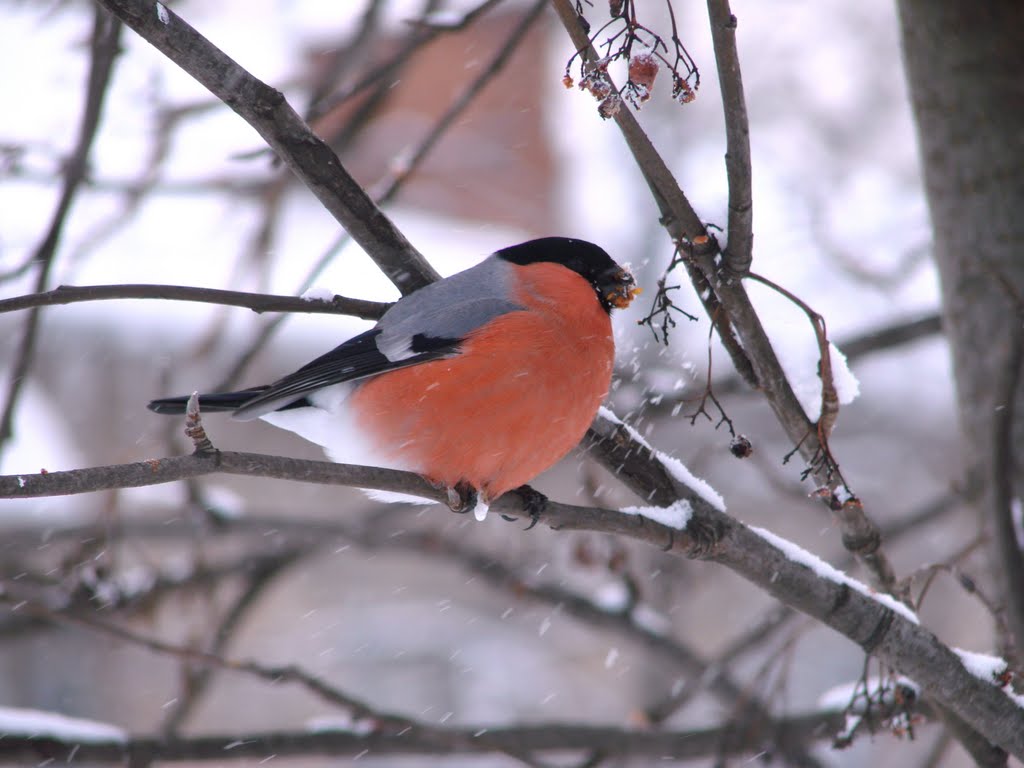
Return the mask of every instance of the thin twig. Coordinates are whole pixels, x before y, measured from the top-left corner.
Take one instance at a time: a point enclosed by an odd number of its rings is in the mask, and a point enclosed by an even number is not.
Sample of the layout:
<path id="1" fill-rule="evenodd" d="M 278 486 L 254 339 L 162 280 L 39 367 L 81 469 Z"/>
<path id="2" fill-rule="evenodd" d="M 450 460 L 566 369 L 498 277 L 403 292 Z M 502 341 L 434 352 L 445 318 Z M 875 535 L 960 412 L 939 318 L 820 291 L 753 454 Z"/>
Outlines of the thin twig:
<path id="1" fill-rule="evenodd" d="M 722 97 L 727 142 L 726 163 L 729 194 L 728 211 L 727 244 L 723 250 L 724 265 L 735 278 L 746 275 L 751 267 L 753 246 L 751 181 L 752 177 L 748 119 L 736 40 L 737 21 L 731 10 L 728 0 L 707 0 L 709 20 Z"/>
<path id="2" fill-rule="evenodd" d="M 411 153 L 396 162 L 388 179 L 374 193 L 374 198 L 382 205 L 393 200 L 407 180 L 461 115 L 492 80 L 504 70 L 510 59 L 547 6 L 547 0 L 536 0 L 523 15 L 491 59 L 474 79 L 447 108 Z"/>
<path id="3" fill-rule="evenodd" d="M 504 68 L 546 5 L 546 0 L 538 0 L 531 10 L 526 13 L 491 60 L 439 118 L 411 152 L 392 167 L 387 178 L 381 182 L 376 190 L 371 190 L 371 195 L 377 204 L 383 206 L 395 199 L 437 144 L 482 91 Z M 286 319 L 278 316 L 264 324 L 254 339 L 229 368 L 219 385 L 219 389 L 228 389 L 235 385 L 259 352 L 263 349 Z M 328 247 L 304 279 L 298 292 L 305 292 L 348 242 L 348 233 L 341 233 Z M 477 10 L 482 13 L 483 5 Z"/>
<path id="4" fill-rule="evenodd" d="M 631 110 L 621 108 L 614 117 L 659 209 L 661 220 L 674 243 L 686 252 L 684 264 L 709 317 L 715 322 L 719 335 L 737 370 L 754 386 L 759 386 L 760 375 L 755 370 L 746 350 L 736 337 L 730 311 L 718 311 L 722 305 L 710 277 L 715 270 L 705 264 L 698 268 L 703 259 L 709 259 L 718 254 L 718 243 L 709 235 L 705 226 Z M 598 62 L 597 53 L 590 44 L 590 39 L 570 0 L 552 0 L 554 7 L 578 52 L 590 62 Z M 785 386 L 780 367 L 779 381 Z M 794 394 L 791 399 L 798 404 Z"/>
<path id="5" fill-rule="evenodd" d="M 1015 482 L 1018 477 L 1017 464 L 1022 458 L 1015 456 L 1015 430 L 1024 362 L 1024 298 L 1019 295 L 1002 272 L 996 276 L 1014 305 L 1013 322 L 1008 323 L 1007 351 L 994 385 L 991 431 L 991 459 L 989 481 L 988 516 L 993 526 L 993 535 L 999 556 L 999 576 L 1002 594 L 1006 603 L 1006 617 L 1010 626 L 1002 628 L 1000 643 L 1015 669 L 1021 669 L 1020 647 L 1024 647 L 1024 575 L 1024 543 L 1021 539 L 1020 526 L 1024 524 L 1015 522 L 1013 507 L 1021 504 L 1021 498 L 1015 498 Z"/>
<path id="6" fill-rule="evenodd" d="M 293 665 L 276 666 L 263 664 L 253 660 L 237 660 L 161 640 L 95 617 L 89 614 L 70 615 L 56 612 L 44 606 L 6 594 L 0 595 L 0 599 L 13 604 L 16 612 L 28 614 L 57 624 L 80 627 L 159 653 L 197 664 L 245 673 L 271 683 L 289 682 L 297 683 L 322 700 L 345 710 L 355 718 L 372 718 L 375 727 L 393 732 L 422 727 L 418 723 L 398 715 L 378 711 L 363 701 L 344 692 L 303 668 Z"/>
<path id="7" fill-rule="evenodd" d="M 391 304 L 337 296 L 329 300 L 243 292 L 188 286 L 145 284 L 119 284 L 111 285 L 76 286 L 62 285 L 49 291 L 4 299 L 0 299 L 0 313 L 40 307 L 94 301 L 129 299 L 154 299 L 195 302 L 247 308 L 257 313 L 272 312 L 298 312 L 312 314 L 342 314 L 370 320 L 379 319 Z"/>
<path id="8" fill-rule="evenodd" d="M 554 584 L 541 584 L 519 575 L 517 571 L 494 554 L 473 550 L 464 544 L 432 534 L 404 531 L 401 537 L 386 534 L 366 536 L 357 533 L 346 537 L 364 547 L 398 549 L 457 565 L 469 571 L 494 588 L 510 590 L 519 598 L 525 598 L 551 606 L 596 630 L 610 631 L 643 648 L 645 653 L 663 659 L 665 673 L 700 681 L 722 704 L 734 710 L 734 718 L 750 725 L 751 730 L 765 728 L 766 741 L 795 764 L 810 766 L 819 764 L 807 752 L 807 742 L 771 731 L 771 707 L 769 701 L 752 695 L 732 679 L 730 666 L 718 663 L 709 664 L 682 641 L 648 627 L 637 618 L 636 605 L 627 605 L 624 611 L 609 610 L 594 603 L 591 599 Z"/>
<path id="9" fill-rule="evenodd" d="M 285 682 L 298 684 L 317 697 L 346 711 L 358 727 L 359 720 L 364 724 L 356 733 L 369 737 L 399 736 L 406 739 L 413 752 L 430 752 L 423 743 L 441 746 L 446 753 L 457 753 L 468 739 L 457 730 L 432 727 L 397 714 L 382 712 L 295 665 L 273 666 L 250 660 L 232 660 L 215 653 L 199 651 L 151 637 L 89 615 L 72 616 L 55 612 L 41 605 L 4 594 L 0 598 L 15 605 L 14 610 L 57 624 L 81 627 L 165 655 L 169 655 L 199 665 L 244 673 L 276 685 Z M 610 742 L 601 735 L 608 732 L 620 738 L 626 733 L 614 728 L 593 728 L 588 742 L 553 743 L 529 738 L 524 732 L 520 741 L 513 743 L 488 744 L 485 751 L 499 751 L 518 757 L 524 749 L 536 750 L 592 748 L 597 744 L 603 754 L 619 754 L 624 741 Z M 688 742 L 700 741 L 703 749 L 713 748 L 717 753 L 728 754 L 762 748 L 764 729 L 738 728 L 732 723 L 725 732 L 717 730 L 720 741 L 700 739 L 699 732 L 690 734 Z M 772 733 L 781 734 L 787 741 L 806 742 L 837 730 L 841 721 L 835 719 L 835 711 L 811 715 L 817 729 L 793 728 L 793 720 L 771 721 L 763 725 Z M 0 761 L 17 748 L 9 743 L 17 738 L 8 733 L 0 745 Z M 477 741 L 493 729 L 477 728 L 469 731 Z M 237 737 L 231 740 L 235 749 L 251 741 L 250 737 Z M 571 726 L 543 726 L 548 732 L 571 731 Z M 247 751 L 232 751 L 231 758 L 255 754 Z M 158 756 L 166 760 L 174 757 L 157 753 L 145 756 L 149 761 Z M 645 754 L 633 746 L 622 754 Z M 209 759 L 204 755 L 196 754 L 191 759 Z M 375 744 L 374 752 L 387 753 Z M 163 742 L 172 742 L 165 734 Z M 503 728 L 495 731 L 519 730 Z"/>
<path id="10" fill-rule="evenodd" d="M 251 608 L 257 605 L 258 597 L 271 585 L 279 574 L 298 560 L 301 554 L 310 554 L 314 549 L 309 549 L 304 552 L 294 551 L 276 559 L 267 559 L 249 569 L 246 574 L 247 582 L 215 629 L 208 653 L 220 658 Z M 199 704 L 214 678 L 214 667 L 210 665 L 196 665 L 185 662 L 183 666 L 184 690 L 165 714 L 161 729 L 164 735 L 176 735 L 182 725 Z"/>
<path id="11" fill-rule="evenodd" d="M 316 538 L 293 536 L 303 542 L 285 548 L 275 547 L 269 551 L 250 547 L 236 557 L 214 564 L 195 565 L 185 573 L 170 566 L 164 571 L 156 571 L 142 584 L 125 584 L 112 575 L 84 580 L 78 570 L 69 578 L 55 580 L 46 574 L 33 574 L 26 562 L 18 561 L 4 577 L 4 581 L 16 580 L 22 589 L 28 583 L 47 605 L 59 605 L 63 614 L 96 609 L 98 604 L 107 613 L 117 612 L 127 618 L 137 613 L 147 613 L 161 598 L 191 590 L 213 591 L 228 580 L 273 568 L 275 564 L 304 556 L 314 550 L 319 542 Z M 7 637 L 45 626 L 39 621 L 23 615 L 11 614 L 0 626 L 0 636 Z M 104 529 L 90 528 L 88 541 L 121 542 L 138 533 L 134 525 L 122 524 L 114 533 Z M 157 537 L 174 527 L 163 524 L 163 530 L 156 528 L 147 534 Z M 82 561 L 77 554 L 73 557 L 62 557 L 63 562 Z M 181 536 L 182 529 L 177 529 L 172 538 Z M 187 531 L 194 539 L 194 528 L 190 526 Z M 97 602 L 101 591 L 102 602 Z"/>
<path id="12" fill-rule="evenodd" d="M 385 0 L 367 0 L 358 23 L 344 44 L 327 50 L 328 62 L 318 74 L 317 80 L 311 86 L 309 96 L 309 106 L 304 116 L 307 121 L 312 122 L 315 116 L 314 111 L 319 109 L 337 80 L 359 65 L 369 52 L 378 46 L 378 36 L 381 26 Z"/>
<path id="13" fill-rule="evenodd" d="M 884 326 L 863 332 L 837 344 L 849 362 L 874 353 L 888 350 L 939 334 L 943 332 L 941 314 L 933 312 L 914 318 L 892 322 Z"/>
<path id="14" fill-rule="evenodd" d="M 296 665 L 273 666 L 250 660 L 229 659 L 217 653 L 202 651 L 164 641 L 86 614 L 72 616 L 57 612 L 16 595 L 0 594 L 0 599 L 13 604 L 15 611 L 57 624 L 81 627 L 146 649 L 153 652 L 174 657 L 207 668 L 214 668 L 244 673 L 276 685 L 283 682 L 298 684 L 323 701 L 346 710 L 353 721 L 361 721 L 365 735 L 408 737 L 409 741 L 425 737 L 428 742 L 440 742 L 446 745 L 448 753 L 458 751 L 450 741 L 452 731 L 427 725 L 400 715 L 382 711 L 330 684 L 321 678 Z M 522 753 L 524 749 L 545 749 L 580 748 L 587 745 L 566 746 L 543 744 L 533 745 L 528 741 L 508 746 L 492 746 L 489 751 L 501 751 L 537 764 Z M 745 743 L 744 751 L 761 746 L 760 730 L 754 729 L 752 743 Z M 811 740 L 813 736 L 804 730 L 800 740 Z M 6 744 L 0 742 L 0 761 L 4 756 Z M 475 729 L 476 738 L 489 729 Z M 595 739 L 594 743 L 602 743 L 605 739 Z M 6 733 L 4 743 L 11 736 Z M 231 755 L 238 758 L 241 753 Z"/>
<path id="15" fill-rule="evenodd" d="M 20 263 L 5 271 L 0 271 L 0 283 L 17 279 L 29 272 L 36 263 L 36 256 L 34 252 L 26 255 Z M 45 180 L 50 183 L 53 179 L 48 175 Z M 17 174 L 17 178 L 24 178 L 22 174 Z M 16 174 L 4 174 L 10 177 Z"/>
<path id="16" fill-rule="evenodd" d="M 364 249 L 401 292 L 408 293 L 437 279 L 437 273 L 350 176 L 331 148 L 314 134 L 278 91 L 259 81 L 195 30 L 168 7 L 161 5 L 162 13 L 158 14 L 153 3 L 146 0 L 96 0 L 104 7 L 159 50 L 247 121 L 306 185 Z"/>
<path id="17" fill-rule="evenodd" d="M 900 320 L 861 332 L 835 343 L 845 356 L 848 364 L 877 353 L 884 353 L 942 333 L 942 318 L 937 312 Z M 718 396 L 755 394 L 755 391 L 746 386 L 742 377 L 734 373 L 727 376 L 719 376 L 713 380 L 713 388 Z M 686 397 L 667 394 L 656 403 L 649 404 L 644 411 L 649 414 L 669 414 L 681 403 L 685 402 Z"/>
<path id="18" fill-rule="evenodd" d="M 156 194 L 208 194 L 211 190 L 220 189 L 243 197 L 259 192 L 263 186 L 262 182 L 248 178 L 225 176 L 193 181 L 170 181 L 161 179 L 162 169 L 175 145 L 175 130 L 188 119 L 201 117 L 221 106 L 219 101 L 209 98 L 198 101 L 156 109 L 145 163 L 137 178 L 123 181 L 90 178 L 89 185 L 92 191 L 115 191 L 121 199 L 119 208 L 91 222 L 89 228 L 78 238 L 68 259 L 71 264 L 82 263 L 92 251 L 107 241 L 117 232 L 132 223 L 139 210 Z"/>
<path id="19" fill-rule="evenodd" d="M 459 20 L 453 24 L 439 25 L 412 21 L 413 32 L 406 44 L 399 49 L 389 60 L 374 65 L 367 74 L 354 84 L 310 105 L 310 119 L 316 119 L 339 106 L 365 89 L 382 81 L 388 85 L 395 75 L 417 51 L 443 33 L 465 29 L 485 13 L 499 4 L 502 0 L 484 0 L 479 5 L 465 12 Z"/>
<path id="20" fill-rule="evenodd" d="M 44 764 L 134 765 L 211 762 L 220 766 L 235 760 L 278 760 L 295 757 L 359 758 L 365 756 L 439 756 L 450 761 L 452 757 L 496 753 L 517 757 L 522 750 L 578 753 L 595 748 L 608 756 L 659 761 L 686 761 L 763 752 L 760 732 L 743 732 L 730 725 L 702 729 L 653 731 L 602 725 L 517 725 L 501 727 L 478 724 L 453 728 L 419 726 L 402 731 L 388 732 L 342 729 L 216 733 L 175 739 L 135 734 L 123 740 L 65 740 L 7 733 L 0 743 L 0 765 L 39 765 L 41 753 L 45 755 Z M 827 738 L 844 724 L 845 713 L 832 710 L 773 720 L 768 729 L 806 740 Z"/>
<path id="21" fill-rule="evenodd" d="M 76 195 L 87 174 L 88 160 L 98 129 L 115 59 L 120 50 L 119 43 L 122 24 L 96 8 L 90 46 L 91 52 L 86 94 L 75 147 L 65 164 L 63 188 L 46 234 L 35 250 L 32 259 L 39 267 L 35 282 L 35 293 L 41 293 L 46 289 L 67 218 Z M 39 307 L 34 307 L 27 316 L 10 375 L 3 413 L 0 417 L 0 453 L 13 434 L 14 419 L 21 392 L 28 379 L 33 359 L 41 312 Z"/>
<path id="22" fill-rule="evenodd" d="M 932 634 L 911 621 L 894 602 L 886 602 L 863 587 L 853 588 L 850 581 L 824 576 L 773 544 L 767 534 L 744 526 L 695 496 L 689 501 L 694 511 L 684 530 L 670 528 L 642 516 L 548 501 L 538 519 L 552 528 L 566 530 L 594 530 L 644 541 L 682 556 L 705 558 L 726 566 L 780 600 L 799 609 L 848 638 L 927 689 L 942 706 L 949 708 L 988 739 L 1016 756 L 1024 757 L 1024 711 L 1000 689 L 966 671 L 956 655 Z M 355 486 L 409 493 L 441 501 L 445 494 L 414 474 L 390 470 L 226 452 L 213 455 L 195 455 L 128 465 L 42 474 L 0 477 L 0 497 L 36 496 L 155 484 L 183 477 L 220 472 Z M 508 494 L 492 504 L 492 511 L 523 518 L 531 516 L 518 494 Z"/>
<path id="23" fill-rule="evenodd" d="M 827 334 L 825 319 L 805 302 L 787 289 L 759 274 L 748 273 L 748 277 L 759 282 L 784 297 L 804 312 L 811 324 L 814 332 L 819 354 L 818 376 L 821 382 L 820 412 L 816 425 L 820 444 L 826 457 L 835 464 L 835 472 L 839 473 L 839 467 L 832 457 L 827 443 L 838 415 L 840 405 L 832 371 L 830 343 Z"/>
<path id="24" fill-rule="evenodd" d="M 719 266 L 717 246 L 660 156 L 630 110 L 618 110 L 615 118 L 660 210 L 663 224 L 675 243 L 686 244 L 688 250 L 686 264 L 695 288 L 713 322 L 722 323 L 719 334 L 739 372 L 752 375 L 753 382 L 765 395 L 770 406 L 796 448 L 809 463 L 810 473 L 822 488 L 836 484 L 833 461 L 822 462 L 823 447 L 788 381 L 767 335 L 741 281 L 725 273 Z M 597 59 L 571 0 L 551 0 L 576 48 L 592 59 Z M 857 548 L 871 556 L 881 552 L 866 538 Z M 882 568 L 883 583 L 888 581 Z"/>
<path id="25" fill-rule="evenodd" d="M 401 79 L 401 70 L 396 70 L 387 77 L 378 80 L 370 93 L 366 94 L 350 113 L 345 121 L 339 124 L 329 112 L 312 122 L 313 129 L 341 153 L 349 148 L 359 136 L 386 107 L 393 95 L 393 85 Z M 421 0 L 420 19 L 426 19 L 442 6 L 442 0 Z M 415 43 L 422 33 L 414 28 L 409 34 L 407 50 L 415 50 Z"/>

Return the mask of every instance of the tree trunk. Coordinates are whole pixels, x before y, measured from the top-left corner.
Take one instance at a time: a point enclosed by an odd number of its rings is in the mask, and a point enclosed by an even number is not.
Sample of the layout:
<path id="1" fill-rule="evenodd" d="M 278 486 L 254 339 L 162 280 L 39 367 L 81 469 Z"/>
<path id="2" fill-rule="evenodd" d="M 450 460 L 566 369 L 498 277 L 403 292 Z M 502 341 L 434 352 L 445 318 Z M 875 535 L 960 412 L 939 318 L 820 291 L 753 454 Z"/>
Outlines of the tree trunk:
<path id="1" fill-rule="evenodd" d="M 1024 642 L 1024 564 L 1020 528 L 1015 533 L 1011 509 L 1024 495 L 1024 379 L 1020 372 L 1024 331 L 1024 90 L 1024 4 L 1018 0 L 899 0 L 905 65 L 917 128 L 934 238 L 934 255 L 942 281 L 944 321 L 952 349 L 966 464 L 979 487 L 979 500 L 992 545 L 994 575 L 1017 648 Z"/>

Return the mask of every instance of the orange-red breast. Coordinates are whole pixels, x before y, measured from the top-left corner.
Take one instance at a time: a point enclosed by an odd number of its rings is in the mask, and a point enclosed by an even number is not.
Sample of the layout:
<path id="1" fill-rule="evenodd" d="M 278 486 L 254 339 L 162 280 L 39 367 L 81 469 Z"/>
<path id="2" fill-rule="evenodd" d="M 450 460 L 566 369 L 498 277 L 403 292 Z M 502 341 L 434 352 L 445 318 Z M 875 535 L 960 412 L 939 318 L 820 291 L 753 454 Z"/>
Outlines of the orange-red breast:
<path id="1" fill-rule="evenodd" d="M 632 276 L 598 246 L 579 240 L 551 236 L 499 250 L 476 266 L 432 284 L 401 299 L 384 314 L 377 325 L 271 385 L 242 391 L 199 396 L 203 411 L 231 411 L 239 420 L 262 418 L 323 446 L 333 460 L 411 470 L 439 486 L 474 489 L 485 503 L 528 482 L 566 455 L 580 441 L 608 390 L 613 366 L 614 350 L 610 310 L 625 307 L 638 291 Z M 154 400 L 148 407 L 159 413 L 183 413 L 187 397 Z"/>

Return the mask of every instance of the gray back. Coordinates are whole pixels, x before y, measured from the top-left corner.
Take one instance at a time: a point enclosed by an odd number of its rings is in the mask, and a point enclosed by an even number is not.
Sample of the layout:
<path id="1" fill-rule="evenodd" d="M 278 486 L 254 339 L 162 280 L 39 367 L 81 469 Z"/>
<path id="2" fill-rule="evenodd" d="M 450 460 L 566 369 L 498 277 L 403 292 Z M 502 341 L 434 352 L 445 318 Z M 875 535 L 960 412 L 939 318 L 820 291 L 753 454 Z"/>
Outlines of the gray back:
<path id="1" fill-rule="evenodd" d="M 493 254 L 479 264 L 444 280 L 429 285 L 404 298 L 385 313 L 377 325 L 381 332 L 376 341 L 378 349 L 390 360 L 395 361 L 412 356 L 411 346 L 413 337 L 419 335 L 437 339 L 461 339 L 480 326 L 503 314 L 524 308 L 512 299 L 510 287 L 512 265 Z"/>

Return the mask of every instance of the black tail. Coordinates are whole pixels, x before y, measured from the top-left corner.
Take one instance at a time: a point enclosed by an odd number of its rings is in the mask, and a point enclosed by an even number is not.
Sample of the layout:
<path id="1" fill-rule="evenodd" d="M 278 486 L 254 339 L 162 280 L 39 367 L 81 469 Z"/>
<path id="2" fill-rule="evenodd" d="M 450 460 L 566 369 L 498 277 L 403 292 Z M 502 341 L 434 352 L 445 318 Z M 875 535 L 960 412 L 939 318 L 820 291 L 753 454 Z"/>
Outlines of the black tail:
<path id="1" fill-rule="evenodd" d="M 206 412 L 219 412 L 234 411 L 246 402 L 268 388 L 265 386 L 234 392 L 199 395 L 199 402 L 200 410 Z M 189 396 L 180 396 L 178 397 L 164 398 L 151 401 L 147 407 L 156 413 L 170 415 L 179 415 L 185 413 Z"/>

